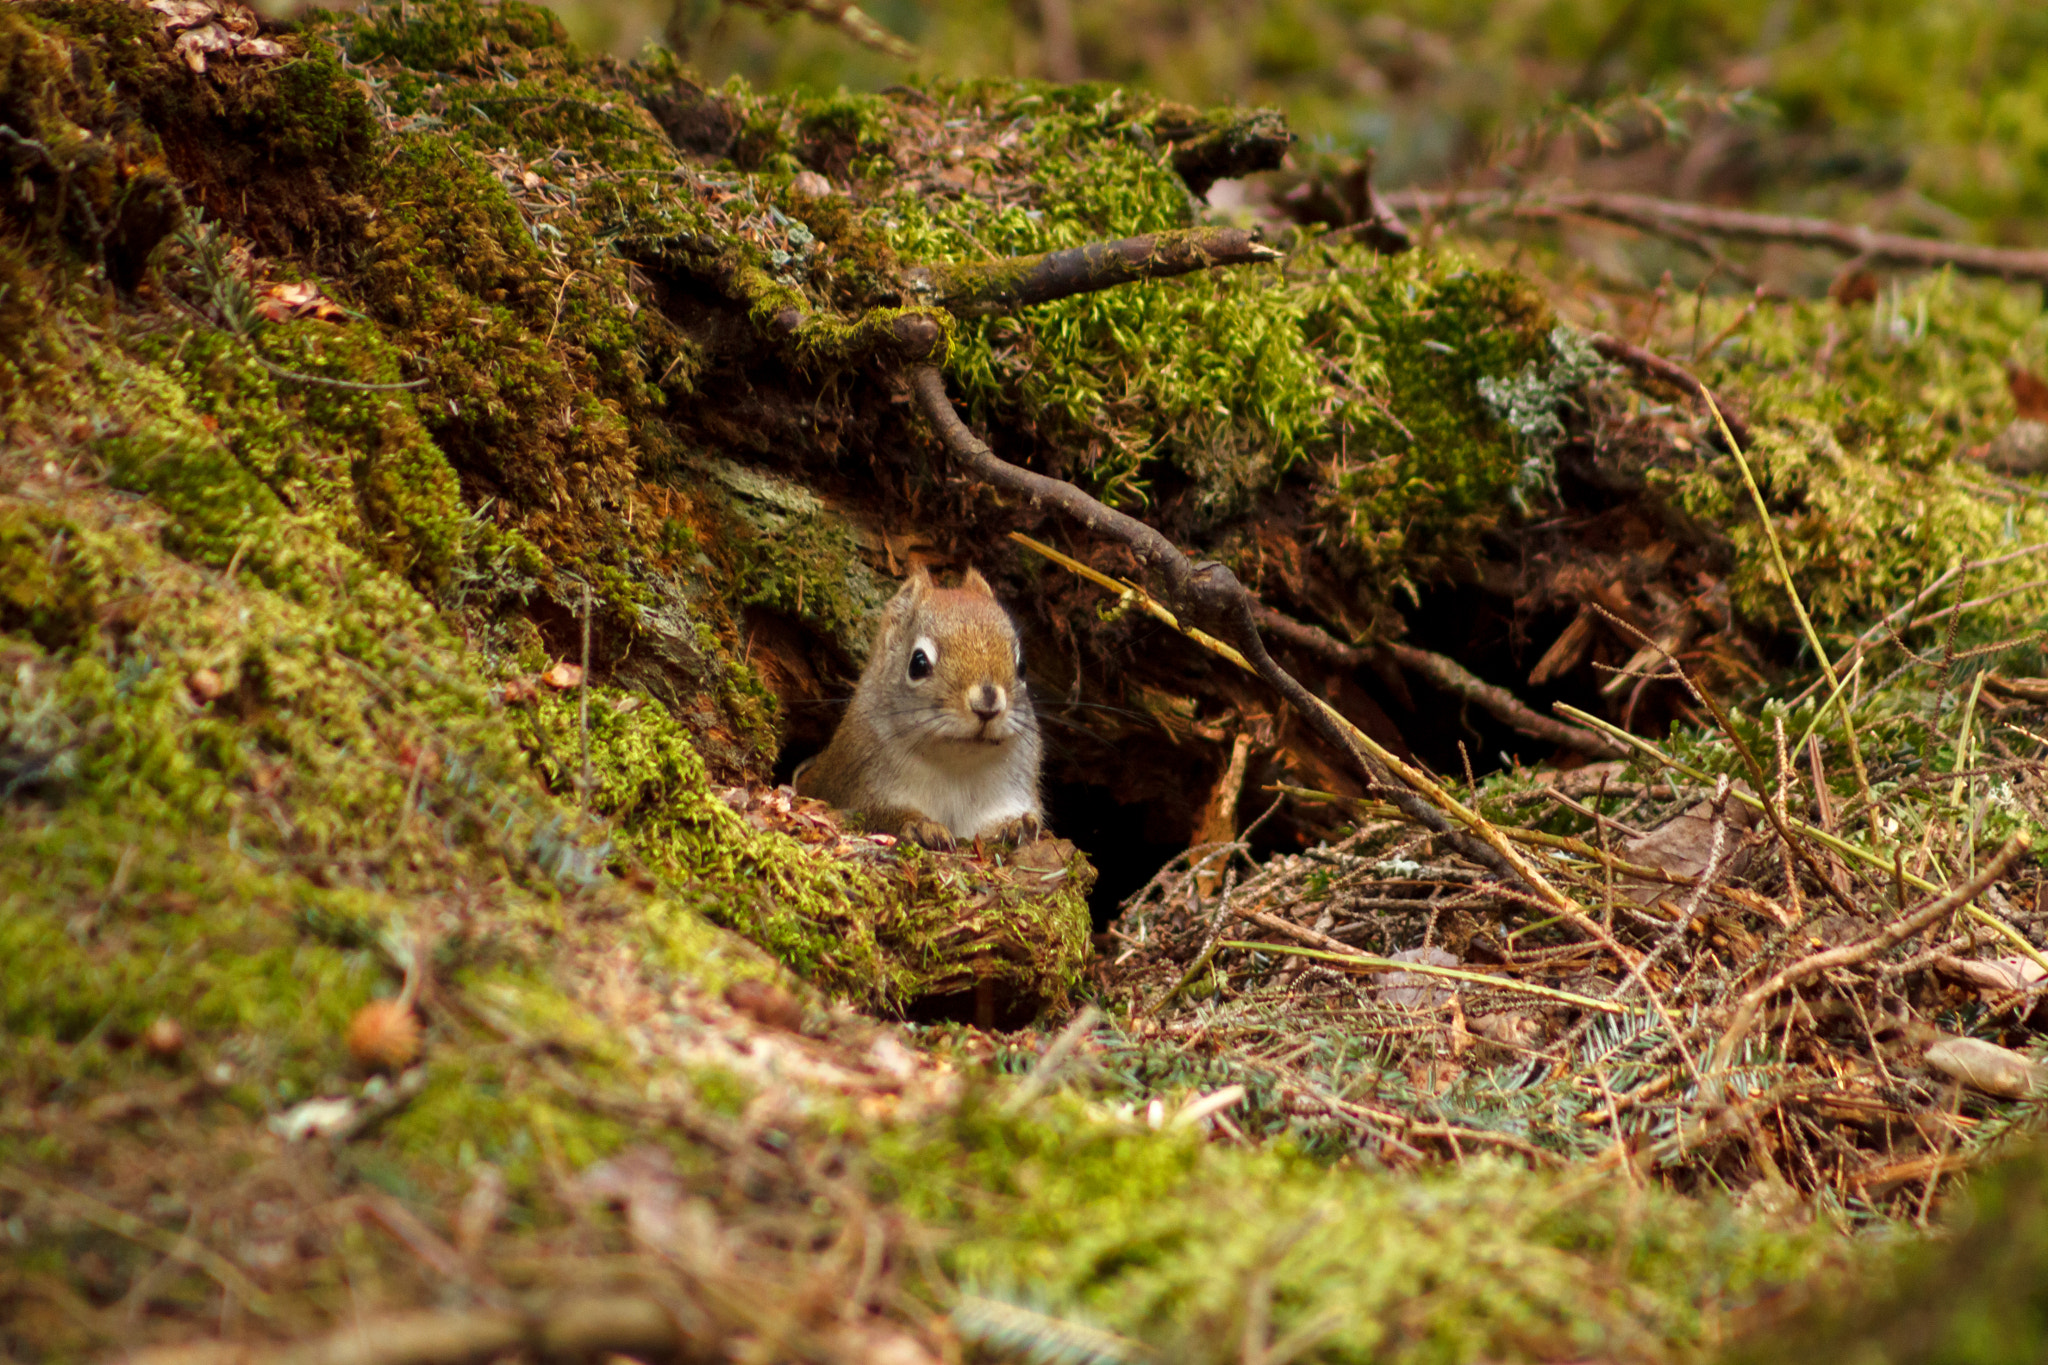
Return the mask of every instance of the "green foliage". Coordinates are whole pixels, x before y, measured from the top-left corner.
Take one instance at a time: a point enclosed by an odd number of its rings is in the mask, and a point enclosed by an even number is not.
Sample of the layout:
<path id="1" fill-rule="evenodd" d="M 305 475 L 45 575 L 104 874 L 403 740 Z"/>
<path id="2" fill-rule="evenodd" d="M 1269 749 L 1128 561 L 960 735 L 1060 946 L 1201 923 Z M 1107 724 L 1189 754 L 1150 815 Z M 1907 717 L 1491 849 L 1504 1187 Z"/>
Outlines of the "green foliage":
<path id="1" fill-rule="evenodd" d="M 887 864 L 815 856 L 789 834 L 755 829 L 714 790 L 683 726 L 660 707 L 618 705 L 624 698 L 598 688 L 584 722 L 572 697 L 543 698 L 524 718 L 523 735 L 541 773 L 565 796 L 579 789 L 584 738 L 591 754 L 590 809 L 612 821 L 626 847 L 681 896 L 649 906 L 644 917 L 651 948 L 676 968 L 707 972 L 702 935 L 690 928 L 697 915 L 739 930 L 823 989 L 884 1012 L 983 983 L 1007 999 L 1034 1005 L 1062 1002 L 1075 986 L 1088 949 L 1084 878 L 1069 876 L 1052 888 L 956 857 L 940 863 L 911 847 Z"/>
<path id="2" fill-rule="evenodd" d="M 1027 1119 L 1007 1118 L 984 1096 L 924 1129 L 891 1132 L 874 1143 L 891 1191 L 911 1212 L 964 1230 L 947 1254 L 947 1271 L 971 1291 L 1146 1341 L 1174 1360 L 1221 1361 L 1284 1342 L 1320 1361 L 1430 1361 L 1599 1355 L 1625 1358 L 1698 1348 L 1720 1329 L 1713 1315 L 1813 1268 L 1824 1240 L 1812 1231 L 1773 1227 L 1718 1205 L 1628 1189 L 1623 1181 L 1559 1181 L 1481 1159 L 1437 1178 L 1396 1177 L 1312 1163 L 1276 1144 L 1247 1152 L 1089 1112 L 1072 1099 L 1041 1104 Z"/>
<path id="3" fill-rule="evenodd" d="M 1326 256 L 1329 270 L 1305 317 L 1312 334 L 1322 336 L 1350 378 L 1345 419 L 1357 424 L 1328 473 L 1330 513 L 1371 569 L 1388 581 L 1428 576 L 1470 555 L 1476 536 L 1541 485 L 1546 456 L 1534 447 L 1521 453 L 1486 396 L 1488 386 L 1537 384 L 1552 402 L 1525 401 L 1529 421 L 1561 402 L 1578 369 L 1559 363 L 1537 378 L 1539 363 L 1567 354 L 1551 339 L 1555 323 L 1547 304 L 1526 280 L 1505 272 L 1479 270 L 1449 253 L 1376 258 L 1355 247 Z"/>
<path id="4" fill-rule="evenodd" d="M 1705 368 L 1710 384 L 1752 396 L 1753 465 L 1796 581 L 1817 621 L 1836 628 L 1886 612 L 1922 589 L 1954 561 L 1994 558 L 2048 533 L 2048 512 L 2038 498 L 2002 491 L 1988 474 L 1960 458 L 1967 448 L 1987 441 L 2011 419 L 2001 366 L 2012 359 L 2036 366 L 2048 348 L 2048 330 L 2031 291 L 1937 275 L 1888 291 L 1869 312 L 1844 312 L 1831 304 L 1785 303 L 1761 311 Z M 1726 532 L 1737 550 L 1729 583 L 1737 611 L 1787 630 L 1793 621 L 1749 499 L 1731 460 L 1702 453 L 1692 465 L 1653 472 L 1652 479 L 1691 515 Z M 1967 614 L 1965 644 L 2024 636 L 2048 615 L 2048 591 L 2031 586 Z M 1972 598 L 2031 583 L 2039 571 L 2022 559 L 1976 571 L 1966 581 Z M 1811 358 L 1826 350 L 1831 358 L 1823 370 Z"/>
<path id="5" fill-rule="evenodd" d="M 1684 105 L 1697 90 L 1754 89 L 1756 116 L 1773 120 L 1795 139 L 1765 167 L 1786 179 L 1765 189 L 1786 200 L 1851 199 L 1903 185 L 1990 226 L 1994 236 L 2038 237 L 2048 200 L 2048 69 L 2039 60 L 2048 25 L 2040 7 L 1997 0 L 1879 0 L 1853 5 L 1788 5 L 1779 0 L 1680 0 L 1652 5 L 1610 0 L 1543 0 L 1508 11 L 1480 0 L 1130 0 L 1075 9 L 1076 44 L 1086 73 L 1193 103 L 1279 105 L 1307 142 L 1349 154 L 1371 146 L 1388 183 L 1444 180 L 1536 123 L 1585 127 L 1579 111 L 1619 92 L 1628 121 L 1662 119 L 1651 106 Z M 823 24 L 771 24 L 737 7 L 693 36 L 692 58 L 716 79 L 736 70 L 760 84 L 878 89 L 905 79 L 904 64 L 856 46 Z M 993 0 L 936 5 L 902 3 L 870 8 L 926 54 L 918 69 L 968 76 L 1044 72 L 1048 49 L 1034 11 Z M 581 23 L 599 6 L 563 0 L 562 9 Z"/>
<path id="6" fill-rule="evenodd" d="M 988 419 L 1038 424 L 1112 501 L 1142 497 L 1157 463 L 1196 487 L 1198 509 L 1209 516 L 1243 509 L 1251 495 L 1329 438 L 1322 412 L 1330 395 L 1315 358 L 1303 344 L 1304 299 L 1255 267 L 1147 283 L 1055 301 L 1021 318 L 993 318 L 966 327 L 948 365 L 977 413 Z M 944 201 L 901 189 L 886 200 L 881 224 L 905 261 L 979 261 L 1188 226 L 1193 220 L 1189 194 L 1145 128 L 1154 107 L 1103 89 L 989 85 L 946 92 L 964 105 L 983 106 L 1041 189 L 1030 204 L 996 208 L 970 196 Z"/>

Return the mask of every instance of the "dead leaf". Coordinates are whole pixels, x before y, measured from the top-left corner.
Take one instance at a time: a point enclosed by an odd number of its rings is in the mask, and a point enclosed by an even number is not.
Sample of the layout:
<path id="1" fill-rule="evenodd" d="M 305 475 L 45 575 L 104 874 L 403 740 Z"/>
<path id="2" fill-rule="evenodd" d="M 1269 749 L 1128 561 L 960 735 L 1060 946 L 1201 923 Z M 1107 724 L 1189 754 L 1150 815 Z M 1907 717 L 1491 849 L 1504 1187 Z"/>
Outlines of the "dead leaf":
<path id="1" fill-rule="evenodd" d="M 1839 306 L 1846 308 L 1861 304 L 1870 304 L 1876 300 L 1880 291 L 1880 283 L 1877 274 L 1867 269 L 1858 268 L 1839 274 L 1831 283 L 1828 290 L 1829 297 Z"/>
<path id="2" fill-rule="evenodd" d="M 223 678 L 215 669 L 202 668 L 193 672 L 188 678 L 188 687 L 195 698 L 204 703 L 210 703 L 225 695 L 228 688 Z"/>
<path id="3" fill-rule="evenodd" d="M 302 318 L 338 323 L 346 320 L 348 313 L 325 296 L 315 284 L 302 281 L 276 284 L 269 287 L 256 302 L 257 311 L 268 321 L 279 322 Z"/>
<path id="4" fill-rule="evenodd" d="M 1988 997 L 2028 987 L 2042 981 L 2048 974 L 2031 959 L 2015 956 L 1986 960 L 1943 956 L 1936 959 L 1934 965 L 1945 976 L 1976 987 Z"/>
<path id="5" fill-rule="evenodd" d="M 577 687 L 582 684 L 584 676 L 582 668 L 578 665 L 564 661 L 558 663 L 539 676 L 539 681 L 558 690 L 565 690 Z"/>
<path id="6" fill-rule="evenodd" d="M 1455 987 L 1448 979 L 1421 973 L 1397 971 L 1385 974 L 1376 985 L 1381 997 L 1387 1004 L 1406 1009 L 1434 1009 L 1454 999 Z M 1460 958 L 1438 948 L 1427 947 L 1403 950 L 1389 955 L 1393 960 L 1410 961 L 1441 967 L 1458 967 Z"/>
<path id="7" fill-rule="evenodd" d="M 2022 416 L 2011 423 L 1983 449 L 1980 459 L 1988 468 L 2013 476 L 2033 475 L 2048 469 L 2048 421 Z"/>
<path id="8" fill-rule="evenodd" d="M 200 27 L 189 29 L 179 35 L 174 44 L 174 50 L 181 56 L 192 71 L 202 74 L 208 69 L 208 54 L 230 55 L 240 42 L 239 37 L 218 24 L 209 23 Z"/>
<path id="9" fill-rule="evenodd" d="M 1627 860 L 1681 876 L 1698 878 L 1706 871 L 1713 842 L 1716 815 L 1713 802 L 1703 800 L 1651 832 L 1622 843 L 1622 854 Z M 1733 798 L 1733 790 L 1749 791 L 1745 783 L 1734 783 L 1726 803 L 1722 866 L 1718 875 L 1725 880 L 1740 876 L 1749 851 L 1741 847 L 1742 839 L 1758 818 L 1752 809 Z M 1625 879 L 1629 894 L 1640 903 L 1647 905 L 1678 888 L 1636 879 Z"/>
<path id="10" fill-rule="evenodd" d="M 2015 363 L 2008 362 L 2006 366 L 2007 383 L 2019 417 L 2036 421 L 2048 421 L 2048 382 Z"/>
<path id="11" fill-rule="evenodd" d="M 147 7 L 163 16 L 159 25 L 167 31 L 175 31 L 193 27 L 213 21 L 219 12 L 208 0 L 151 0 Z"/>
<path id="12" fill-rule="evenodd" d="M 2021 1098 L 2048 1088 L 2048 1070 L 2019 1052 L 1972 1038 L 1945 1038 L 1928 1047 L 1924 1058 L 1931 1068 L 1968 1087 L 1999 1098 Z"/>

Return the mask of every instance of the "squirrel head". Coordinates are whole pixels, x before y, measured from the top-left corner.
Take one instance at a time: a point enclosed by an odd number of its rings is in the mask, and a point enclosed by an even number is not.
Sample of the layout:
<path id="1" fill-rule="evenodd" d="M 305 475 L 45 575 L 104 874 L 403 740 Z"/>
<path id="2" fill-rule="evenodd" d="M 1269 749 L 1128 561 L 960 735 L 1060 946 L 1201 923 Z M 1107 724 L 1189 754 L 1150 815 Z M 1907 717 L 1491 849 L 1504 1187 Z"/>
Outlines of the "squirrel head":
<path id="1" fill-rule="evenodd" d="M 1021 643 L 1012 621 L 978 571 L 969 567 L 957 589 L 938 588 L 927 569 L 918 564 L 885 610 L 867 673 L 882 685 L 887 702 L 876 722 L 911 742 L 951 741 L 999 746 L 1035 728 L 1022 674 Z"/>

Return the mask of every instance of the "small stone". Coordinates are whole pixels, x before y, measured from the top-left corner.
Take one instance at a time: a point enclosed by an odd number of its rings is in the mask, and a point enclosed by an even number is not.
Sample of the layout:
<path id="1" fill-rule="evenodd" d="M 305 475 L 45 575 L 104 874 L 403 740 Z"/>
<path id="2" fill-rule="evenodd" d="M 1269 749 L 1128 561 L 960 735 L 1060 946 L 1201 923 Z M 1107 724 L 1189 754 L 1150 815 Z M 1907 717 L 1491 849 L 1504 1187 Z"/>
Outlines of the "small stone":
<path id="1" fill-rule="evenodd" d="M 805 170 L 797 174 L 791 182 L 791 191 L 798 195 L 811 198 L 822 198 L 835 193 L 833 186 L 823 175 L 811 170 Z"/>
<path id="2" fill-rule="evenodd" d="M 2020 476 L 2038 474 L 2048 469 L 2048 422 L 2029 418 L 2019 418 L 2014 421 L 1990 443 L 1982 458 L 1987 467 L 2009 475 Z"/>
<path id="3" fill-rule="evenodd" d="M 147 1026 L 142 1035 L 143 1046 L 151 1055 L 165 1059 L 174 1058 L 184 1049 L 185 1035 L 181 1025 L 176 1019 L 166 1015 L 160 1015 Z"/>

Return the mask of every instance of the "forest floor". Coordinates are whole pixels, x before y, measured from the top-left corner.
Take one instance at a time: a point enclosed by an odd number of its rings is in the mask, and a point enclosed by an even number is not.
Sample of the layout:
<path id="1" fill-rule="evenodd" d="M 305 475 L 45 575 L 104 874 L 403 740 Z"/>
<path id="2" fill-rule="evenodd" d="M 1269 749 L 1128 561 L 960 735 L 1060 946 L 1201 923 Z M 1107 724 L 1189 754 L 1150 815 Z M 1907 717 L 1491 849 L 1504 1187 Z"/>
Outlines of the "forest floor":
<path id="1" fill-rule="evenodd" d="M 1790 1332 L 1869 1358 L 2032 1359 L 2037 1161 L 2022 1154 L 2039 1121 L 2048 933 L 2048 684 L 2041 681 L 2048 407 L 2038 254 L 1617 192 L 1674 178 L 1679 152 L 1626 123 L 1627 169 L 1589 157 L 1575 184 L 1378 196 L 1365 166 L 1310 154 L 1271 111 L 1199 110 L 1108 86 L 938 82 L 869 96 L 701 87 L 665 56 L 630 65 L 578 53 L 543 9 L 453 0 L 271 24 L 232 0 L 23 0 L 0 23 L 0 1353 L 23 1360 L 460 1362 L 504 1359 L 1686 1361 L 1783 1351 Z M 1049 724 L 1049 840 L 932 853 L 871 832 L 777 783 L 826 736 L 893 581 L 913 563 L 984 570 L 1015 611 Z M 1962 1188 L 1975 1222 L 1937 1235 Z"/>

